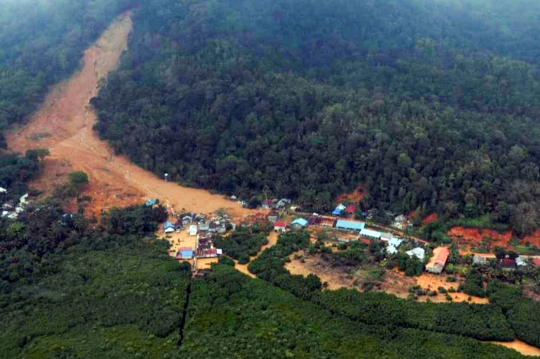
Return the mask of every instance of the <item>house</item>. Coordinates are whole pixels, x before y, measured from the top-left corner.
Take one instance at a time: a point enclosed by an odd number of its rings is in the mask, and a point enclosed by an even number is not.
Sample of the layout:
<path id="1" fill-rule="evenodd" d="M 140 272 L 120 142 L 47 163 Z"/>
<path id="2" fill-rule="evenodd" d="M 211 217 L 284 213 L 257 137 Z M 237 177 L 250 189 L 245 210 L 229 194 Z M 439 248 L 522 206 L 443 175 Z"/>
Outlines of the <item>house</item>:
<path id="1" fill-rule="evenodd" d="M 285 208 L 288 204 L 292 203 L 292 201 L 291 199 L 283 198 L 279 200 L 276 205 L 276 208 L 281 209 Z"/>
<path id="2" fill-rule="evenodd" d="M 352 240 L 349 238 L 338 238 L 338 243 L 348 243 Z"/>
<path id="3" fill-rule="evenodd" d="M 386 253 L 390 255 L 393 255 L 398 253 L 398 252 L 397 248 L 391 245 L 390 244 L 387 248 L 386 246 Z"/>
<path id="4" fill-rule="evenodd" d="M 185 260 L 188 259 L 192 259 L 194 255 L 194 252 L 192 248 L 186 247 L 181 247 L 177 253 L 176 258 L 177 259 Z"/>
<path id="5" fill-rule="evenodd" d="M 206 222 L 201 222 L 199 225 L 199 230 L 202 232 L 208 232 L 209 230 L 209 224 Z"/>
<path id="6" fill-rule="evenodd" d="M 167 233 L 171 233 L 175 232 L 176 229 L 173 223 L 169 221 L 166 221 L 164 225 L 164 232 Z"/>
<path id="7" fill-rule="evenodd" d="M 406 254 L 410 257 L 415 256 L 422 262 L 423 262 L 425 255 L 425 251 L 423 248 L 419 247 L 415 248 L 406 252 Z"/>
<path id="8" fill-rule="evenodd" d="M 359 222 L 343 220 L 337 220 L 336 225 L 336 229 L 346 231 L 357 232 L 361 232 L 365 227 L 365 223 L 363 222 Z"/>
<path id="9" fill-rule="evenodd" d="M 181 222 L 182 220 L 182 224 L 184 227 L 192 223 L 192 217 L 187 215 L 183 217 L 182 216 Z"/>
<path id="10" fill-rule="evenodd" d="M 145 203 L 145 204 L 147 207 L 151 207 L 155 205 L 156 205 L 157 201 L 156 199 L 148 199 Z"/>
<path id="11" fill-rule="evenodd" d="M 426 266 L 426 271 L 436 274 L 440 274 L 443 270 L 450 253 L 449 249 L 446 247 L 438 247 L 433 250 L 433 255 L 430 259 Z"/>
<path id="12" fill-rule="evenodd" d="M 392 233 L 388 232 L 381 234 L 381 238 L 379 238 L 383 241 L 386 241 L 387 242 L 394 237 Z"/>
<path id="13" fill-rule="evenodd" d="M 487 257 L 475 255 L 473 257 L 473 265 L 483 266 L 489 264 L 489 261 Z"/>
<path id="14" fill-rule="evenodd" d="M 27 204 L 28 202 L 28 198 L 29 194 L 28 193 L 20 197 L 19 202 L 21 206 L 23 206 Z"/>
<path id="15" fill-rule="evenodd" d="M 268 221 L 272 222 L 272 223 L 276 222 L 279 218 L 279 213 L 275 211 L 271 211 L 268 215 L 267 217 Z"/>
<path id="16" fill-rule="evenodd" d="M 518 256 L 516 259 L 516 265 L 519 267 L 525 266 L 527 265 L 527 261 L 525 257 Z"/>
<path id="17" fill-rule="evenodd" d="M 204 214 L 198 214 L 193 218 L 198 222 L 202 222 L 206 220 L 206 215 Z"/>
<path id="18" fill-rule="evenodd" d="M 4 188 L 0 187 L 0 193 L 7 193 L 7 190 Z"/>
<path id="19" fill-rule="evenodd" d="M 533 264 L 537 266 L 538 267 L 540 267 L 540 258 L 534 258 L 533 260 Z"/>
<path id="20" fill-rule="evenodd" d="M 15 202 L 13 200 L 9 200 L 2 205 L 2 209 L 5 210 L 10 210 L 14 209 L 15 206 Z"/>
<path id="21" fill-rule="evenodd" d="M 403 243 L 403 240 L 398 238 L 392 238 L 388 241 L 388 245 L 397 248 Z"/>
<path id="22" fill-rule="evenodd" d="M 380 239 L 381 235 L 381 233 L 377 231 L 372 230 L 365 228 L 360 231 L 360 235 L 363 237 L 371 239 Z"/>
<path id="23" fill-rule="evenodd" d="M 335 226 L 336 220 L 332 218 L 324 217 L 322 217 L 320 223 L 321 226 L 323 227 L 332 228 Z"/>
<path id="24" fill-rule="evenodd" d="M 190 236 L 196 236 L 198 232 L 198 230 L 197 225 L 193 224 L 189 226 L 189 230 L 188 231 Z"/>
<path id="25" fill-rule="evenodd" d="M 237 200 L 237 196 L 235 195 L 233 195 L 229 198 L 233 201 L 236 201 Z"/>
<path id="26" fill-rule="evenodd" d="M 298 229 L 304 228 L 308 226 L 308 222 L 307 220 L 302 218 L 300 218 L 293 220 L 292 223 L 293 228 Z"/>
<path id="27" fill-rule="evenodd" d="M 354 214 L 356 212 L 356 208 L 357 209 L 355 205 L 350 205 L 346 207 L 344 211 L 347 213 L 352 214 Z"/>
<path id="28" fill-rule="evenodd" d="M 286 229 L 286 223 L 284 222 L 275 222 L 274 225 L 274 230 L 277 232 L 284 232 Z"/>
<path id="29" fill-rule="evenodd" d="M 407 225 L 407 218 L 402 214 L 395 217 L 394 222 L 394 226 L 400 229 L 404 229 Z"/>
<path id="30" fill-rule="evenodd" d="M 274 208 L 275 206 L 275 202 L 272 200 L 264 200 L 261 205 L 263 209 L 267 209 Z"/>
<path id="31" fill-rule="evenodd" d="M 516 260 L 509 258 L 505 258 L 501 260 L 501 264 L 504 269 L 514 269 L 516 266 Z"/>

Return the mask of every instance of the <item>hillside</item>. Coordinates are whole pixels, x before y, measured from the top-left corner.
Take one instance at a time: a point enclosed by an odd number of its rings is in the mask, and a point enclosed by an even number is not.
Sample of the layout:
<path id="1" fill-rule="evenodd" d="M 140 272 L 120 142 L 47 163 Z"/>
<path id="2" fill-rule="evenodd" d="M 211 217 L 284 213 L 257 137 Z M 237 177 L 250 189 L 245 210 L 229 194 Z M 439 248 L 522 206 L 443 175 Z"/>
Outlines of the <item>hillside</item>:
<path id="1" fill-rule="evenodd" d="M 539 87 L 536 59 L 540 49 L 533 35 L 537 24 L 532 20 L 540 10 L 535 2 L 492 2 L 443 1 L 429 2 L 411 0 L 398 2 L 332 1 L 162 1 L 143 4 L 134 15 L 134 30 L 121 67 L 92 102 L 99 112 L 98 132 L 119 153 L 126 155 L 137 164 L 158 174 L 167 173 L 180 184 L 211 189 L 248 198 L 264 192 L 268 195 L 295 198 L 304 208 L 322 211 L 330 209 L 334 197 L 364 183 L 369 193 L 362 206 L 379 210 L 377 219 L 387 221 L 386 212 L 405 213 L 420 208 L 426 213 L 437 211 L 442 219 L 477 218 L 487 214 L 492 222 L 509 225 L 520 236 L 540 226 L 537 198 L 539 173 L 540 128 L 536 95 Z"/>

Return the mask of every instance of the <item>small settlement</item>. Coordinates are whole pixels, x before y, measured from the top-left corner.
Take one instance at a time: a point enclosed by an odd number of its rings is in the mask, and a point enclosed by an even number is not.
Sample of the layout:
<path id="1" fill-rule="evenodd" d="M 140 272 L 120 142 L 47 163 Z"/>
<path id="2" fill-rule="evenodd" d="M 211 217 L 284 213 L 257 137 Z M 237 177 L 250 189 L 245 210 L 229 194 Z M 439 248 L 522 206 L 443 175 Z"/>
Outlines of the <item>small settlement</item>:
<path id="1" fill-rule="evenodd" d="M 26 209 L 29 203 L 28 196 L 29 198 L 29 194 L 25 194 L 19 198 L 18 203 L 13 200 L 9 200 L 5 201 L 2 205 L 2 212 L 1 214 L 2 218 L 16 219 L 22 214 L 26 212 Z M 0 195 L 4 196 L 7 194 L 7 190 L 1 187 L 0 188 Z"/>

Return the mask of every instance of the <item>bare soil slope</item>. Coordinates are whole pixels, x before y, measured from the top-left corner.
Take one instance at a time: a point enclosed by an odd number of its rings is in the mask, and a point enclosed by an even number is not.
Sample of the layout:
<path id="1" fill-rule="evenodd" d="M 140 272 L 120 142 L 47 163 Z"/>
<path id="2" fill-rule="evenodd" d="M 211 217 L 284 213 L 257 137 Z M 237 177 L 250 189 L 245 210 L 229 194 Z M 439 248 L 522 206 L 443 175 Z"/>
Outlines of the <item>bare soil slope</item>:
<path id="1" fill-rule="evenodd" d="M 250 212 L 239 205 L 220 196 L 211 194 L 207 191 L 181 187 L 174 183 L 165 182 L 151 173 L 136 166 L 122 156 L 115 156 L 105 141 L 100 140 L 92 129 L 97 119 L 89 104 L 90 99 L 97 94 L 99 84 L 105 81 L 107 74 L 117 67 L 122 53 L 127 47 L 127 39 L 132 27 L 132 23 L 129 14 L 124 14 L 117 19 L 85 53 L 82 69 L 69 80 L 56 86 L 50 93 L 42 106 L 25 127 L 10 132 L 7 137 L 9 149 L 23 153 L 28 149 L 39 148 L 48 148 L 52 155 L 46 159 L 44 174 L 33 184 L 35 188 L 49 192 L 57 184 L 65 181 L 66 174 L 74 170 L 83 170 L 90 176 L 90 184 L 85 194 L 92 197 L 92 203 L 89 207 L 90 213 L 98 213 L 103 209 L 140 203 L 144 198 L 157 198 L 179 211 L 183 209 L 208 213 L 220 209 L 227 209 L 232 216 L 242 217 Z"/>

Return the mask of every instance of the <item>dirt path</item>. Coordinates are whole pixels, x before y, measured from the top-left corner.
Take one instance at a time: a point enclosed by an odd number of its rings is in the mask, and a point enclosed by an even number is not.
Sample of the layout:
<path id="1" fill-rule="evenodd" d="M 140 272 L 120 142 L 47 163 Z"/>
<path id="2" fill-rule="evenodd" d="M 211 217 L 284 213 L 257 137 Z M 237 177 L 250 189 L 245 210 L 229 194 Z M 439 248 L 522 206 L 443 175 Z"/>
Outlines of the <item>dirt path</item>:
<path id="1" fill-rule="evenodd" d="M 146 198 L 157 198 L 170 205 L 177 211 L 184 209 L 192 211 L 208 213 L 225 208 L 233 217 L 243 217 L 251 212 L 231 201 L 203 190 L 181 187 L 174 183 L 166 182 L 160 179 L 153 174 L 136 166 L 122 156 L 115 156 L 105 141 L 100 140 L 92 129 L 97 119 L 95 113 L 89 106 L 89 100 L 97 94 L 99 84 L 106 79 L 107 74 L 118 66 L 121 53 L 127 49 L 127 40 L 133 24 L 128 13 L 117 18 L 89 50 L 85 51 L 82 69 L 67 81 L 58 85 L 52 90 L 39 110 L 24 128 L 11 131 L 7 136 L 9 149 L 23 153 L 28 149 L 39 148 L 48 148 L 52 155 L 45 160 L 45 172 L 32 186 L 38 189 L 49 192 L 56 185 L 65 181 L 66 174 L 74 170 L 83 170 L 89 175 L 90 184 L 84 194 L 92 197 L 92 202 L 88 209 L 90 213 L 98 213 L 103 209 L 118 207 L 139 203 Z"/>
<path id="2" fill-rule="evenodd" d="M 260 251 L 259 252 L 256 256 L 250 258 L 250 262 L 258 258 L 258 256 L 267 249 L 275 245 L 277 242 L 279 235 L 280 234 L 274 231 L 271 231 L 267 238 L 268 239 L 268 243 L 266 245 L 262 246 Z M 252 278 L 257 278 L 255 275 L 250 272 L 249 273 L 248 267 L 249 263 L 247 264 L 240 264 L 235 259 L 235 268 L 239 271 L 251 277 Z"/>
<path id="3" fill-rule="evenodd" d="M 511 342 L 499 342 L 495 341 L 489 342 L 488 343 L 499 345 L 509 348 L 513 349 L 524 355 L 529 356 L 533 356 L 537 357 L 540 356 L 540 349 L 525 343 L 519 340 L 515 340 Z"/>

